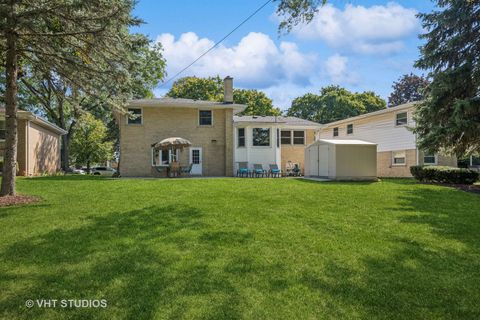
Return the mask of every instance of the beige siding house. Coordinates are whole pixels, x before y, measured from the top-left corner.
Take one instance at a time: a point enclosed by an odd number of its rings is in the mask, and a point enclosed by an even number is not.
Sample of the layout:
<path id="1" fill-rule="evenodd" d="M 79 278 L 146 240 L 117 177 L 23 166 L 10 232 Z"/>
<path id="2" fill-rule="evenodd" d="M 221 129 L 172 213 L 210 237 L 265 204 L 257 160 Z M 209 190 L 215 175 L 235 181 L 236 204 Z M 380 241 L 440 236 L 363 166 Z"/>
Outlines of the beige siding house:
<path id="1" fill-rule="evenodd" d="M 234 121 L 235 155 L 234 155 L 237 166 L 239 162 L 247 162 L 252 169 L 253 164 L 260 164 L 267 170 L 270 164 L 277 164 L 285 173 L 287 165 L 298 163 L 303 174 L 304 164 L 305 146 L 313 142 L 315 138 L 315 134 L 320 130 L 321 125 L 317 123 L 293 117 L 271 116 L 235 116 Z"/>
<path id="2" fill-rule="evenodd" d="M 24 176 L 33 176 L 43 174 L 52 174 L 60 171 L 60 163 L 61 159 L 60 150 L 61 135 L 66 134 L 66 131 L 51 123 L 26 111 L 18 111 L 18 137 L 17 154 L 18 174 Z M 0 109 L 0 160 L 3 164 L 3 159 L 5 144 L 5 113 L 4 109 Z"/>
<path id="3" fill-rule="evenodd" d="M 233 149 L 233 114 L 244 110 L 245 106 L 232 103 L 232 79 L 227 77 L 225 81 L 226 93 L 224 102 L 201 101 L 197 100 L 166 98 L 135 100 L 130 102 L 128 109 L 129 114 L 119 115 L 120 141 L 120 172 L 123 177 L 160 177 L 166 175 L 157 168 L 166 167 L 176 158 L 183 167 L 192 164 L 191 175 L 216 176 L 232 176 L 234 168 Z M 189 140 L 193 145 L 173 154 L 171 150 L 153 151 L 152 144 L 171 137 L 179 137 Z"/>
<path id="4" fill-rule="evenodd" d="M 406 104 L 330 123 L 323 125 L 318 136 L 321 139 L 358 139 L 372 142 L 377 144 L 377 173 L 379 177 L 411 177 L 409 167 L 415 165 L 441 165 L 456 166 L 456 157 L 439 154 L 426 154 L 416 148 L 416 137 L 409 128 L 414 127 L 413 114 L 415 106 L 414 102 Z"/>

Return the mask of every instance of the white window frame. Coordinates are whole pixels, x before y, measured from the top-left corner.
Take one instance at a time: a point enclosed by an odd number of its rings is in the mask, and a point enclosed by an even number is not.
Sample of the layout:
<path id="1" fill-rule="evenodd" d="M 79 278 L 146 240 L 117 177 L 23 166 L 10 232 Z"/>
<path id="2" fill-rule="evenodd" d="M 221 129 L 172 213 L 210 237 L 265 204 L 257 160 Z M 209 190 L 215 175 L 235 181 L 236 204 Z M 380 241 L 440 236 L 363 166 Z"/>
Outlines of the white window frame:
<path id="1" fill-rule="evenodd" d="M 434 166 L 438 164 L 438 159 L 436 154 L 433 154 L 434 160 L 434 162 L 433 163 L 429 162 L 430 163 L 425 162 L 425 157 L 429 157 L 433 156 L 431 154 L 423 153 L 423 165 L 430 166 Z"/>
<path id="2" fill-rule="evenodd" d="M 400 111 L 395 113 L 395 126 L 398 127 L 403 127 L 407 125 L 408 125 L 408 120 L 409 118 L 408 111 Z M 397 118 L 399 114 L 406 114 L 406 123 L 404 124 L 399 124 L 397 123 L 398 119 L 399 118 Z"/>
<path id="3" fill-rule="evenodd" d="M 292 135 L 292 141 L 291 139 L 292 145 L 297 146 L 306 145 L 306 138 L 307 140 L 306 130 L 292 130 L 291 137 Z M 303 144 L 296 144 L 294 140 L 295 140 L 295 136 L 294 132 L 296 132 L 294 131 L 303 132 Z"/>
<path id="4" fill-rule="evenodd" d="M 237 148 L 246 148 L 247 144 L 247 128 L 245 127 L 237 127 L 237 131 L 236 142 Z M 242 146 L 239 145 L 239 137 L 240 139 L 239 130 L 242 129 L 244 130 L 244 136 L 243 134 L 244 141 L 244 145 Z"/>
<path id="5" fill-rule="evenodd" d="M 214 113 L 212 109 L 198 109 L 197 116 L 198 120 L 197 123 L 199 127 L 212 127 L 214 123 Z M 210 125 L 206 125 L 200 124 L 200 112 L 202 112 L 203 111 L 209 111 L 211 114 L 211 123 Z"/>
<path id="6" fill-rule="evenodd" d="M 154 164 L 155 154 L 155 150 L 156 149 L 152 148 L 151 165 L 154 166 L 161 166 L 165 167 L 169 166 L 172 161 L 172 154 L 173 156 L 172 150 L 159 150 L 158 158 L 156 162 L 158 163 L 156 164 Z M 163 152 L 164 151 L 168 151 L 169 163 L 167 164 L 161 164 L 161 152 Z M 175 156 L 178 163 L 180 155 L 178 149 L 175 150 Z"/>
<path id="7" fill-rule="evenodd" d="M 404 150 L 401 150 L 397 151 L 392 151 L 392 166 L 406 166 L 407 160 L 406 155 L 406 151 Z M 395 163 L 395 159 L 397 158 L 402 158 L 404 159 L 404 163 Z M 403 157 L 396 157 L 396 154 L 402 154 L 403 152 Z"/>
<path id="8" fill-rule="evenodd" d="M 353 135 L 354 133 L 354 124 L 352 123 L 348 124 L 346 126 L 346 134 L 349 135 Z M 351 124 L 352 128 L 352 132 L 350 133 L 348 133 L 348 128 Z"/>
<path id="9" fill-rule="evenodd" d="M 293 135 L 292 130 L 290 130 L 280 129 L 280 145 L 292 145 L 293 143 Z M 289 137 L 289 143 L 282 143 L 282 132 L 289 132 L 290 139 Z"/>
<path id="10" fill-rule="evenodd" d="M 252 137 L 251 135 L 252 141 L 252 147 L 255 148 L 271 148 L 272 146 L 272 128 L 270 127 L 253 127 L 252 130 Z M 265 146 L 259 145 L 261 146 L 258 146 L 254 145 L 254 129 L 268 129 L 269 131 L 269 144 Z"/>
<path id="11" fill-rule="evenodd" d="M 332 130 L 332 137 L 339 137 L 339 127 L 334 127 Z M 336 136 L 335 134 L 335 129 L 337 134 Z"/>
<path id="12" fill-rule="evenodd" d="M 141 119 L 141 123 L 129 123 L 129 117 L 127 114 L 126 119 L 126 125 L 132 126 L 136 126 L 143 125 L 144 123 L 144 112 L 143 107 L 128 107 L 127 109 L 127 113 L 129 109 L 137 109 L 141 110 L 140 119 Z"/>

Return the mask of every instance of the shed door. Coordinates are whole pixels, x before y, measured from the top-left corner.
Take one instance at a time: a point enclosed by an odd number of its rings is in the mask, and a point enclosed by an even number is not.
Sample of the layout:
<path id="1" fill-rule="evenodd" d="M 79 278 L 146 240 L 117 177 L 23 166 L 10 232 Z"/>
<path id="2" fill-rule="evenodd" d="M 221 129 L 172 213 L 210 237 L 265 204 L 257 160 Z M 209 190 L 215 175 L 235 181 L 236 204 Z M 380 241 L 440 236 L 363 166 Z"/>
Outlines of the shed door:
<path id="1" fill-rule="evenodd" d="M 318 176 L 327 177 L 329 176 L 329 169 L 328 171 L 329 163 L 329 146 L 327 145 L 319 145 L 318 152 Z"/>
<path id="2" fill-rule="evenodd" d="M 312 146 L 308 149 L 309 154 L 308 157 L 308 159 L 309 175 L 314 176 L 318 176 L 318 146 L 316 145 Z"/>

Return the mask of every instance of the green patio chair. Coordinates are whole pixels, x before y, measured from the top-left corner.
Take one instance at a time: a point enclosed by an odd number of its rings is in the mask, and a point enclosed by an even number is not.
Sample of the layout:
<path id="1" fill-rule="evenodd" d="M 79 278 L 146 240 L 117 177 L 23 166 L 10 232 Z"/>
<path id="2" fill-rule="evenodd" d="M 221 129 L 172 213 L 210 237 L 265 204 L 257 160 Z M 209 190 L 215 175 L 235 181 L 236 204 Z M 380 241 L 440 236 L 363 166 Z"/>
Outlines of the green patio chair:
<path id="1" fill-rule="evenodd" d="M 187 166 L 184 166 L 180 167 L 180 173 L 183 174 L 190 174 L 192 169 L 193 163 L 189 163 L 191 164 Z"/>
<path id="2" fill-rule="evenodd" d="M 272 177 L 281 177 L 281 170 L 279 169 L 277 164 L 270 164 L 269 167 L 269 175 Z"/>
<path id="3" fill-rule="evenodd" d="M 260 164 L 254 164 L 253 167 L 254 167 L 253 172 L 255 175 L 255 177 L 259 177 L 261 175 L 263 178 L 266 174 L 267 176 L 267 171 L 262 168 L 264 167 Z"/>
<path id="4" fill-rule="evenodd" d="M 237 177 L 248 177 L 249 175 L 248 162 L 238 162 Z"/>

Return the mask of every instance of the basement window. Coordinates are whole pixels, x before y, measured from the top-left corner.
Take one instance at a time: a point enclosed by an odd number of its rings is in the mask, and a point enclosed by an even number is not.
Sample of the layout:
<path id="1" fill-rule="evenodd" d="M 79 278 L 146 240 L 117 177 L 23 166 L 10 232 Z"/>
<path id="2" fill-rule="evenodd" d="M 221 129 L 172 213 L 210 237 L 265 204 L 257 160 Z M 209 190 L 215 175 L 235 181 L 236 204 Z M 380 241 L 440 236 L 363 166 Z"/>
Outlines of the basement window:
<path id="1" fill-rule="evenodd" d="M 393 165 L 405 165 L 406 163 L 406 155 L 405 151 L 393 151 L 392 154 L 392 159 Z"/>
<path id="2" fill-rule="evenodd" d="M 423 164 L 426 165 L 436 165 L 437 163 L 435 154 L 433 154 L 425 153 L 423 159 Z"/>

